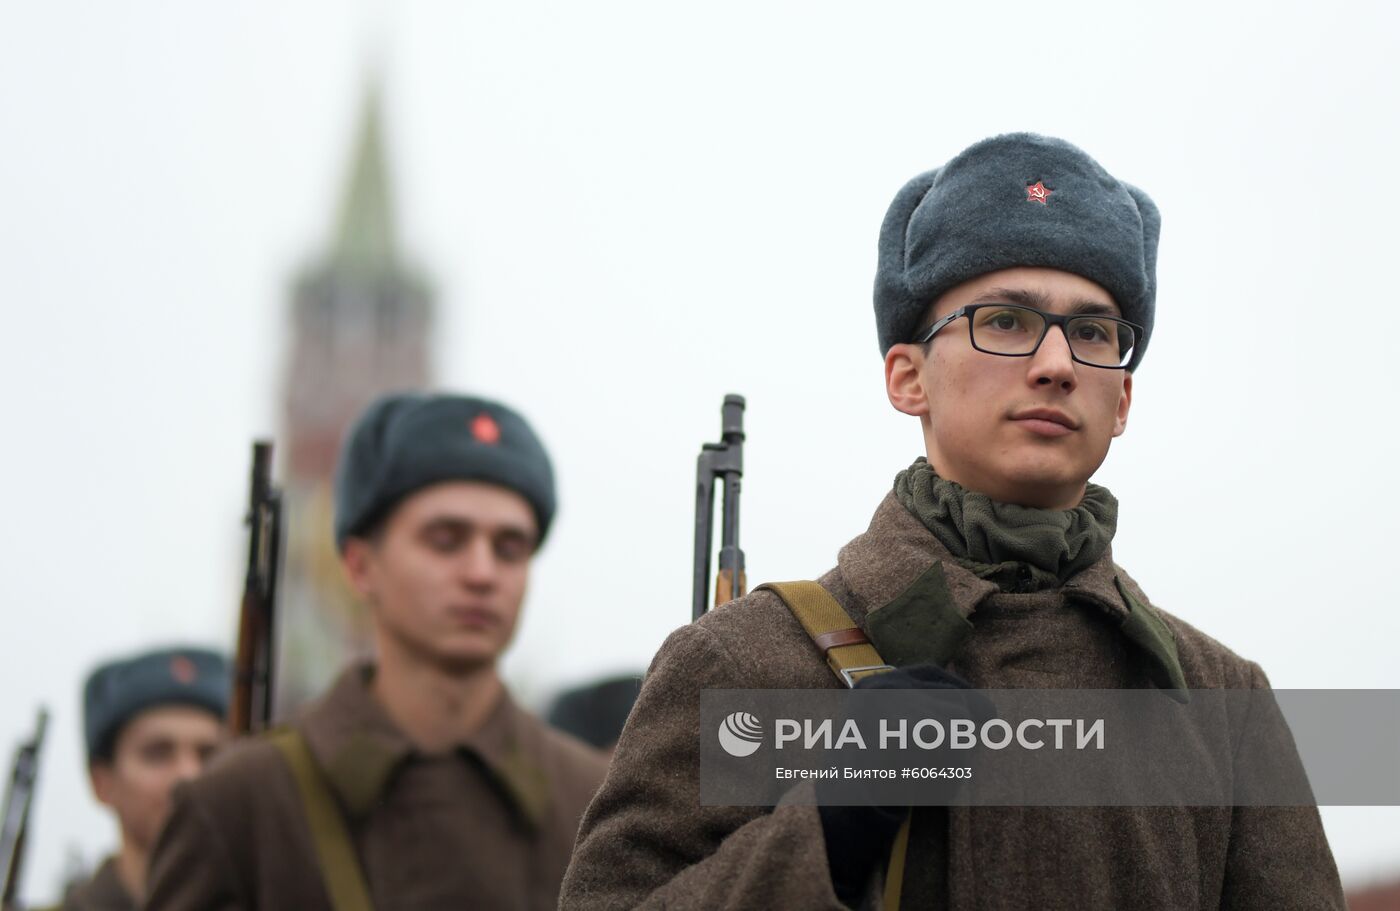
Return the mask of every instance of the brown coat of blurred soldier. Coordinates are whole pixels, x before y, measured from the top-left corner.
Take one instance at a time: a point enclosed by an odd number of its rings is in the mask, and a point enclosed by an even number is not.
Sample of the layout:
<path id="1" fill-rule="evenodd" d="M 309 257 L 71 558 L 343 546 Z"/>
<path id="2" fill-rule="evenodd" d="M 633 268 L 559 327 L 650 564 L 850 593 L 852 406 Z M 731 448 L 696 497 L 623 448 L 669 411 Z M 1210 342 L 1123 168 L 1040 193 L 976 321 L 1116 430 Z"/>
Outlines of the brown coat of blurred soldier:
<path id="1" fill-rule="evenodd" d="M 358 876 L 375 910 L 477 907 L 553 909 L 581 814 L 606 770 L 604 757 L 516 707 L 495 666 L 515 630 L 531 563 L 554 513 L 553 475 L 543 448 L 523 419 L 500 404 L 459 396 L 406 394 L 386 397 L 370 407 L 347 438 L 336 474 L 336 536 L 346 574 L 370 607 L 376 650 L 374 663 L 355 664 L 293 724 L 348 835 L 353 869 L 323 866 L 290 760 L 267 738 L 237 744 L 220 756 L 206 776 L 177 791 L 174 812 L 154 855 L 148 908 L 157 911 L 232 909 L 332 911 L 332 891 Z"/>

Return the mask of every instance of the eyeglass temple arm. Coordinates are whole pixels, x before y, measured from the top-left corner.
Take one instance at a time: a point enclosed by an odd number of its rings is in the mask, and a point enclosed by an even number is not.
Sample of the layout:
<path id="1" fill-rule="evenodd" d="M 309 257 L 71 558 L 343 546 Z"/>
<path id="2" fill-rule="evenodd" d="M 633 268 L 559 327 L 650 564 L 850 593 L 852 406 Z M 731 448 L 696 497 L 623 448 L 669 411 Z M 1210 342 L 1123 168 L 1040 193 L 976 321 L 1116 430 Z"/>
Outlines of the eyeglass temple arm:
<path id="1" fill-rule="evenodd" d="M 967 307 L 960 307 L 934 323 L 917 338 L 912 342 L 915 344 L 923 344 L 928 342 L 942 328 L 950 323 L 955 319 L 965 314 Z"/>

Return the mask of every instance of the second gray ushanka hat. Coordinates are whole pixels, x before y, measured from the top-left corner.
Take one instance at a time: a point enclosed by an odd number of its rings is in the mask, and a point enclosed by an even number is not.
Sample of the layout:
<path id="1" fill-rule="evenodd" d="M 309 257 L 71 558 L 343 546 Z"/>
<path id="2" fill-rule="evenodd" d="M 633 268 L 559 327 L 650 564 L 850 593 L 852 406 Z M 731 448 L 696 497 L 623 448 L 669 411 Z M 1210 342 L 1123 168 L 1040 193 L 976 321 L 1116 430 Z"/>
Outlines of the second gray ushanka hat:
<path id="1" fill-rule="evenodd" d="M 410 494 L 436 483 L 455 480 L 487 482 L 518 492 L 529 504 L 536 515 L 540 544 L 547 534 L 557 507 L 553 469 L 542 443 L 521 415 L 498 401 L 447 393 L 405 392 L 386 395 L 372 403 L 358 419 L 343 442 L 335 473 L 335 506 L 334 529 L 337 547 L 343 549 L 349 537 L 365 532 Z"/>
<path id="2" fill-rule="evenodd" d="M 900 190 L 885 216 L 880 235 L 874 302 L 881 353 L 886 353 L 892 345 L 911 340 L 928 308 L 946 291 L 981 274 L 1019 266 L 1050 267 L 1073 273 L 1102 285 L 1114 298 L 1126 319 L 1144 328 L 1127 369 L 1136 369 L 1146 349 L 1154 323 L 1159 212 L 1147 193 L 1113 177 L 1083 151 L 1064 140 L 1027 133 L 1013 133 L 990 138 L 971 146 L 943 166 L 917 176 Z"/>

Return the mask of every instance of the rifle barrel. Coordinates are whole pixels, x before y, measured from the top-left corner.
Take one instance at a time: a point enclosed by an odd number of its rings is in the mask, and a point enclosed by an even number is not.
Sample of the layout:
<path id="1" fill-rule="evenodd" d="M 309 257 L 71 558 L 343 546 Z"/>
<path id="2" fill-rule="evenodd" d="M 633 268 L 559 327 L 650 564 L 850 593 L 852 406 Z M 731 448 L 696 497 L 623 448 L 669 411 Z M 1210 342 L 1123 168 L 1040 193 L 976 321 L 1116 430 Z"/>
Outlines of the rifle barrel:
<path id="1" fill-rule="evenodd" d="M 695 546 L 693 583 L 692 621 L 700 618 L 707 610 L 710 563 L 712 545 L 713 485 L 713 474 L 708 470 L 707 448 L 710 444 L 703 444 L 697 463 L 695 526 Z"/>
<path id="2" fill-rule="evenodd" d="M 0 905 L 8 909 L 14 906 L 18 890 L 30 813 L 37 780 L 39 762 L 48 720 L 48 711 L 42 707 L 38 710 L 35 733 L 29 741 L 21 744 L 16 753 L 6 791 L 3 814 L 0 818 L 0 893 Z"/>
<path id="3" fill-rule="evenodd" d="M 739 503 L 743 470 L 743 416 L 746 404 L 742 396 L 732 394 L 725 397 L 721 410 L 721 440 L 717 443 L 703 443 L 697 462 L 695 559 L 694 563 L 692 619 L 698 619 L 709 607 L 709 574 L 713 541 L 714 499 L 716 480 L 723 486 L 722 506 L 723 515 L 716 587 L 716 605 L 743 595 L 745 590 L 744 555 L 739 546 Z"/>
<path id="4" fill-rule="evenodd" d="M 270 723 L 272 711 L 274 658 L 273 648 L 275 603 L 281 547 L 282 497 L 271 481 L 273 443 L 258 440 L 253 446 L 249 502 L 245 522 L 249 529 L 248 555 L 240 615 L 237 653 L 234 662 L 234 677 L 229 723 L 234 734 L 244 734 L 259 731 Z"/>

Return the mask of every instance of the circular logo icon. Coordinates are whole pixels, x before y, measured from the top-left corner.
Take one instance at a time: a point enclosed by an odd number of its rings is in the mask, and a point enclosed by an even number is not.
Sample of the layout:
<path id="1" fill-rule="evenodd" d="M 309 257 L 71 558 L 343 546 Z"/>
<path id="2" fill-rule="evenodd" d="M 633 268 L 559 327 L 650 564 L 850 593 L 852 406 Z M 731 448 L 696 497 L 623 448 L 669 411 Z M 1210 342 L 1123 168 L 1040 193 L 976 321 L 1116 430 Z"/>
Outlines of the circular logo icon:
<path id="1" fill-rule="evenodd" d="M 762 736 L 761 722 L 753 715 L 743 712 L 736 712 L 727 716 L 721 724 L 718 733 L 720 744 L 730 756 L 745 757 L 754 753 L 761 746 Z"/>

